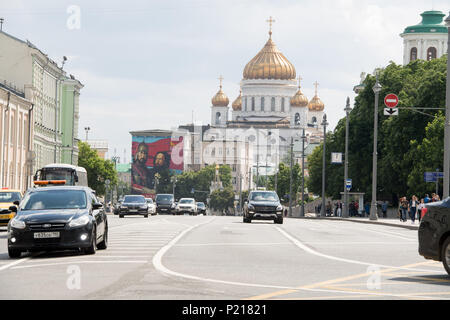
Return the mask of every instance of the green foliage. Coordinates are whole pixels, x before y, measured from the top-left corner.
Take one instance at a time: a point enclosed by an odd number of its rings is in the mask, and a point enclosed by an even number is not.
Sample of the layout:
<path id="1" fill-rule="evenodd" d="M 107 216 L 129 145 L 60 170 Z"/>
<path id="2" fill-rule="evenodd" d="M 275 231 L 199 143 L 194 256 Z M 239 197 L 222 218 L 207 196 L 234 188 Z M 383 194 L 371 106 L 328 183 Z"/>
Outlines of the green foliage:
<path id="1" fill-rule="evenodd" d="M 278 169 L 277 185 L 277 189 L 276 191 L 279 197 L 283 198 L 287 195 L 289 195 L 290 187 L 290 166 L 287 165 L 281 162 Z M 292 192 L 294 198 L 295 194 L 300 191 L 301 185 L 301 168 L 298 163 L 293 166 L 292 174 L 293 172 L 292 182 L 293 180 L 292 188 Z M 268 190 L 275 190 L 275 174 L 269 177 Z"/>
<path id="2" fill-rule="evenodd" d="M 232 208 L 234 205 L 234 193 L 232 188 L 231 187 L 227 187 L 222 190 L 216 190 L 211 193 L 210 207 L 214 210 L 219 211 L 227 210 L 228 208 Z"/>
<path id="3" fill-rule="evenodd" d="M 97 195 L 101 196 L 105 195 L 105 180 L 110 179 L 110 185 L 113 186 L 117 185 L 118 181 L 117 172 L 114 165 L 114 162 L 110 160 L 104 160 L 99 157 L 96 151 L 91 149 L 89 145 L 85 142 L 79 141 L 78 145 L 79 151 L 78 162 L 78 166 L 84 167 L 86 169 L 88 178 L 88 186 L 96 191 Z"/>
<path id="4" fill-rule="evenodd" d="M 420 108 L 445 108 L 445 95 L 447 56 L 429 61 L 417 60 L 405 66 L 397 65 L 392 62 L 385 68 L 380 70 L 379 79 L 382 89 L 379 95 L 378 116 L 378 137 L 377 156 L 378 160 L 377 193 L 378 198 L 387 198 L 395 201 L 399 196 L 429 192 L 432 184 L 423 183 L 423 172 L 442 168 L 443 131 L 439 130 L 438 110 L 420 110 Z M 364 192 L 366 198 L 371 198 L 374 119 L 374 105 L 375 95 L 372 89 L 375 83 L 375 77 L 369 74 L 363 83 L 364 88 L 355 99 L 355 105 L 349 116 L 349 177 L 352 181 L 352 191 Z M 344 165 L 330 165 L 330 152 L 345 152 L 345 117 L 339 121 L 333 133 L 327 134 L 326 157 L 326 195 L 339 199 L 344 187 Z M 308 167 L 310 176 L 308 180 L 308 190 L 316 194 L 321 194 L 322 164 L 323 144 L 308 157 Z M 383 99 L 389 92 L 399 95 L 399 115 L 388 117 L 383 115 L 384 104 Z M 429 126 L 430 121 L 435 124 Z M 418 154 L 419 150 L 424 156 Z M 402 108 L 414 108 L 412 110 Z"/>

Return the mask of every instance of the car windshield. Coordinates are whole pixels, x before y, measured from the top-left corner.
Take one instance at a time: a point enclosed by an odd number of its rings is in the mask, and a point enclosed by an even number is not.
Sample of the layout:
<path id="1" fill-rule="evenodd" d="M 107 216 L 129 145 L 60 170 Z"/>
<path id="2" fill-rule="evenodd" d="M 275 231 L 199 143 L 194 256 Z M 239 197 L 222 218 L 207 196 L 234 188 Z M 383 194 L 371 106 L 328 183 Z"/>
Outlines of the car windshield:
<path id="1" fill-rule="evenodd" d="M 277 201 L 279 200 L 277 194 L 274 192 L 253 192 L 250 199 L 256 201 Z"/>
<path id="2" fill-rule="evenodd" d="M 156 200 L 159 201 L 172 201 L 173 199 L 173 195 L 157 195 Z"/>
<path id="3" fill-rule="evenodd" d="M 24 199 L 21 205 L 21 210 L 39 210 L 62 209 L 83 209 L 87 207 L 87 203 L 86 194 L 83 190 L 44 190 L 46 191 L 33 192 L 27 195 Z"/>
<path id="4" fill-rule="evenodd" d="M 198 205 L 197 206 L 203 207 L 204 205 L 205 207 L 204 203 L 200 202 L 196 204 Z"/>
<path id="5" fill-rule="evenodd" d="M 66 180 L 66 185 L 74 185 L 73 176 L 74 178 L 73 170 L 65 169 L 58 169 L 46 168 L 42 170 L 42 180 Z"/>
<path id="6" fill-rule="evenodd" d="M 21 196 L 19 192 L 0 192 L 0 203 L 11 203 L 15 201 L 19 201 L 21 200 Z"/>
<path id="7" fill-rule="evenodd" d="M 181 199 L 180 202 L 180 204 L 190 204 L 194 203 L 194 200 L 190 199 Z"/>
<path id="8" fill-rule="evenodd" d="M 144 203 L 146 202 L 144 197 L 142 196 L 125 196 L 124 201 L 122 202 L 129 203 Z"/>

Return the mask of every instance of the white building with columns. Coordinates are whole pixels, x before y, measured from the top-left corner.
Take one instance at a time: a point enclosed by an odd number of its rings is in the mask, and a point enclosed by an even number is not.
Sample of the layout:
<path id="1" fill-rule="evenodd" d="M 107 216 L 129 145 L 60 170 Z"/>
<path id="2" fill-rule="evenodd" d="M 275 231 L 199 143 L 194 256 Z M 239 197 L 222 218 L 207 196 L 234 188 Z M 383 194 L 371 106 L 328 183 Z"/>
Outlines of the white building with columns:
<path id="1" fill-rule="evenodd" d="M 418 59 L 430 61 L 432 59 L 439 58 L 447 52 L 448 31 L 444 21 L 445 14 L 440 11 L 426 11 L 421 14 L 422 20 L 418 25 L 408 26 L 400 36 L 403 38 L 403 45 L 404 49 L 403 56 L 403 64 L 405 65 Z"/>

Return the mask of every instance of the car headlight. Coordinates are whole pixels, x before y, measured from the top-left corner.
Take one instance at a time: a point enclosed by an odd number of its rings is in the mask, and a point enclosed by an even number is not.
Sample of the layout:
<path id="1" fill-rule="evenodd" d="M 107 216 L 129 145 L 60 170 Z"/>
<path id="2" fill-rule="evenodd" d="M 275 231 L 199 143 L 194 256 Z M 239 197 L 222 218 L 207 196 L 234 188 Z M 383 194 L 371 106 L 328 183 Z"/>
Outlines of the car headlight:
<path id="1" fill-rule="evenodd" d="M 10 225 L 12 228 L 19 229 L 24 229 L 26 226 L 25 222 L 22 221 L 14 218 L 10 221 Z"/>
<path id="2" fill-rule="evenodd" d="M 69 227 L 74 227 L 83 226 L 89 223 L 89 217 L 86 215 L 84 215 L 78 218 L 73 220 L 69 223 Z"/>
<path id="3" fill-rule="evenodd" d="M 280 206 L 277 206 L 276 211 L 282 211 L 283 210 L 283 206 L 282 205 L 278 205 Z"/>

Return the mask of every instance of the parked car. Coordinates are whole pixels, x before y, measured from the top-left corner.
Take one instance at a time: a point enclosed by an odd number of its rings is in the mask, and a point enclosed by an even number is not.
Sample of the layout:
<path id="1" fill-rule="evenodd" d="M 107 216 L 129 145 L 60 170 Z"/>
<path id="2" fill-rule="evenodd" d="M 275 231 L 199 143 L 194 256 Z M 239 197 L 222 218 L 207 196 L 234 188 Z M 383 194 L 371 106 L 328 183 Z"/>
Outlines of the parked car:
<path id="1" fill-rule="evenodd" d="M 152 198 L 145 198 L 146 201 L 148 206 L 148 211 L 151 215 L 155 215 L 157 214 L 156 211 L 156 204 L 154 203 Z"/>
<path id="2" fill-rule="evenodd" d="M 247 199 L 244 204 L 243 221 L 245 223 L 251 223 L 252 220 L 273 220 L 274 223 L 281 224 L 283 223 L 283 207 L 280 202 L 280 200 L 276 192 L 272 191 L 251 191 Z"/>
<path id="3" fill-rule="evenodd" d="M 11 206 L 10 210 L 16 212 L 15 216 L 8 225 L 8 253 L 11 258 L 19 258 L 22 252 L 29 251 L 72 249 L 81 250 L 88 254 L 95 254 L 96 249 L 106 249 L 108 244 L 108 226 L 107 217 L 102 204 L 98 202 L 97 198 L 90 188 L 81 186 L 54 186 L 43 188 L 32 188 L 27 191 L 23 200 L 13 202 L 19 207 Z"/>
<path id="4" fill-rule="evenodd" d="M 156 212 L 159 213 L 176 213 L 176 208 L 175 199 L 173 194 L 157 194 L 155 198 L 156 206 Z"/>
<path id="5" fill-rule="evenodd" d="M 119 216 L 119 218 L 123 218 L 126 215 L 142 215 L 146 218 L 148 218 L 148 206 L 145 197 L 141 195 L 125 195 L 122 203 L 120 207 Z"/>
<path id="6" fill-rule="evenodd" d="M 198 211 L 197 210 L 197 206 L 194 198 L 181 198 L 178 203 L 176 209 L 177 214 L 180 214 L 189 213 L 189 215 L 197 215 Z"/>
<path id="7" fill-rule="evenodd" d="M 442 201 L 425 204 L 426 212 L 422 218 L 420 224 L 418 233 L 419 243 L 419 254 L 428 259 L 442 262 L 446 271 L 450 276 L 450 196 Z"/>
<path id="8" fill-rule="evenodd" d="M 10 189 L 6 188 L 2 188 L 0 191 L 0 226 L 7 226 L 10 220 L 14 218 L 15 212 L 11 211 L 9 208 L 14 205 L 14 202 L 18 201 L 20 202 L 22 198 L 22 194 L 20 190 Z"/>
<path id="9" fill-rule="evenodd" d="M 202 202 L 197 202 L 198 214 L 205 214 L 206 216 L 206 207 L 204 203 Z"/>

